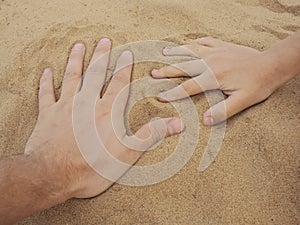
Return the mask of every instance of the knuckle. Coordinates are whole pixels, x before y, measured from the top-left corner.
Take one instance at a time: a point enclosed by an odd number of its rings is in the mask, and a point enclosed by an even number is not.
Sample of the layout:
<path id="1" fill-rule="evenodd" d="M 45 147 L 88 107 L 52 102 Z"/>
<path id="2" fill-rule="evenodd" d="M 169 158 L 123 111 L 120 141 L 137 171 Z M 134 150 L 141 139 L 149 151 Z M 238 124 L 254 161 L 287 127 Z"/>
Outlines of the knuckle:
<path id="1" fill-rule="evenodd" d="M 197 44 L 193 42 L 193 43 L 182 46 L 182 48 L 184 48 L 191 51 L 192 50 L 196 47 L 197 47 Z"/>
<path id="2" fill-rule="evenodd" d="M 216 77 L 217 78 L 221 80 L 222 80 L 228 76 L 229 73 L 230 75 L 231 68 L 223 65 L 216 65 L 212 70 L 214 74 Z"/>
<path id="3" fill-rule="evenodd" d="M 258 89 L 258 90 L 250 92 L 247 93 L 247 97 L 246 98 L 251 104 L 255 104 L 263 101 L 268 98 L 271 94 L 272 92 L 267 91 L 269 90 L 265 90 L 261 91 L 261 89 Z"/>
<path id="4" fill-rule="evenodd" d="M 191 45 L 186 45 L 182 47 L 184 50 L 189 52 L 190 53 L 196 54 L 195 53 L 195 52 L 197 49 L 198 45 L 194 44 L 189 44 Z"/>
<path id="5" fill-rule="evenodd" d="M 118 72 L 120 73 L 114 75 L 113 77 L 113 81 L 116 82 L 121 83 L 119 84 L 126 85 L 127 83 L 127 81 L 126 74 L 125 74 L 121 72 Z"/>
<path id="6" fill-rule="evenodd" d="M 152 139 L 153 143 L 155 143 L 161 140 L 164 136 L 165 132 L 162 126 L 158 126 L 157 122 L 156 125 L 155 123 L 152 127 L 150 124 L 151 137 L 151 141 Z"/>
<path id="7" fill-rule="evenodd" d="M 102 109 L 107 109 L 111 107 L 112 102 L 107 101 L 103 100 L 101 100 L 100 103 Z"/>
<path id="8" fill-rule="evenodd" d="M 81 73 L 80 73 L 76 71 L 67 71 L 65 75 L 64 79 L 74 78 L 78 78 L 81 77 Z"/>
<path id="9" fill-rule="evenodd" d="M 206 36 L 208 37 L 205 37 L 207 41 L 212 41 L 217 40 L 211 36 Z"/>
<path id="10" fill-rule="evenodd" d="M 88 68 L 87 73 L 91 74 L 95 74 L 98 70 L 99 72 L 99 67 L 97 63 L 97 60 L 92 62 L 91 63 Z"/>
<path id="11" fill-rule="evenodd" d="M 62 112 L 69 114 L 71 114 L 73 110 L 73 106 L 72 101 L 70 101 L 67 99 L 61 99 L 57 102 L 58 106 L 57 108 Z"/>
<path id="12" fill-rule="evenodd" d="M 171 73 L 178 68 L 176 65 L 172 65 L 174 66 L 169 66 L 161 68 L 159 71 L 160 75 L 162 75 L 163 76 Z"/>
<path id="13" fill-rule="evenodd" d="M 199 41 L 205 42 L 209 42 L 213 40 L 214 40 L 214 38 L 210 36 L 208 36 L 206 37 L 200 38 Z"/>
<path id="14" fill-rule="evenodd" d="M 115 103 L 117 96 L 118 98 L 119 92 L 116 90 L 108 90 L 110 91 L 106 91 L 104 95 L 105 95 L 105 98 L 102 98 L 106 100 L 109 99 L 110 101 L 110 105 L 113 105 Z M 106 105 L 107 105 L 107 103 L 103 103 Z"/>
<path id="15" fill-rule="evenodd" d="M 96 116 L 98 118 L 100 118 L 111 114 L 111 105 L 112 103 L 108 101 L 102 100 L 100 100 L 99 105 L 99 110 L 95 110 L 100 113 L 97 113 Z"/>

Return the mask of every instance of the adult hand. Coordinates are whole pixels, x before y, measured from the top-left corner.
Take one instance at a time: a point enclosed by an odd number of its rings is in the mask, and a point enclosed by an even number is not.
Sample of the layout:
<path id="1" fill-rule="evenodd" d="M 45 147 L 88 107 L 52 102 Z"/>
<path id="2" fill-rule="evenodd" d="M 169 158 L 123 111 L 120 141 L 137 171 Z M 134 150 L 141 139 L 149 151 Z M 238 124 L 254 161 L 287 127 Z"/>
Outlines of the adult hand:
<path id="1" fill-rule="evenodd" d="M 227 98 L 223 101 L 213 106 L 204 113 L 203 119 L 204 125 L 213 125 L 221 122 L 227 119 L 245 109 L 268 98 L 273 92 L 277 88 L 289 80 L 291 77 L 290 70 L 289 72 L 278 69 L 279 62 L 280 54 L 274 54 L 274 51 L 261 52 L 252 48 L 226 42 L 210 37 L 206 37 L 197 40 L 190 44 L 182 46 L 163 49 L 163 54 L 167 56 L 191 56 L 197 59 L 165 67 L 161 69 L 152 71 L 153 78 L 184 77 L 190 76 L 193 78 L 184 82 L 179 86 L 160 94 L 159 100 L 165 102 L 173 101 L 214 89 L 220 89 Z M 281 44 L 291 45 L 291 39 Z M 290 76 L 283 76 L 281 72 L 285 73 Z"/>
<path id="2" fill-rule="evenodd" d="M 109 180 L 101 176 L 92 169 L 84 159 L 76 142 L 76 137 L 83 135 L 89 131 L 84 129 L 87 121 L 94 120 L 98 131 L 98 135 L 104 147 L 112 156 L 121 161 L 130 165 L 136 162 L 143 152 L 134 149 L 130 149 L 123 144 L 123 139 L 131 140 L 124 129 L 121 137 L 117 137 L 113 129 L 112 112 L 113 105 L 118 95 L 121 95 L 122 102 L 118 107 L 118 111 L 117 120 L 123 121 L 124 114 L 129 92 L 128 87 L 130 83 L 133 60 L 132 52 L 124 51 L 118 60 L 115 72 L 105 93 L 100 97 L 105 80 L 107 68 L 109 63 L 111 44 L 110 39 L 102 39 L 98 44 L 84 77 L 82 77 L 83 63 L 85 52 L 85 48 L 83 44 L 78 44 L 74 46 L 70 55 L 63 82 L 61 95 L 60 99 L 56 102 L 54 93 L 53 82 L 53 76 L 50 69 L 46 69 L 40 81 L 39 102 L 39 117 L 35 128 L 27 144 L 25 153 L 31 155 L 38 155 L 38 158 L 44 158 L 43 163 L 36 169 L 45 170 L 45 176 L 54 183 L 59 184 L 61 190 L 55 190 L 59 192 L 63 191 L 67 199 L 72 197 L 81 198 L 91 197 L 100 194 L 113 184 L 114 180 Z M 167 118 L 155 121 L 144 126 L 135 133 L 136 137 L 142 139 L 140 147 L 144 150 L 146 150 L 166 136 L 180 133 L 182 130 L 181 120 L 174 118 Z M 72 115 L 76 98 L 80 103 L 76 109 L 79 113 L 82 111 L 84 116 L 85 107 L 92 104 L 95 108 L 95 118 L 86 118 L 82 117 L 82 121 L 72 121 Z M 101 161 L 101 154 L 97 162 L 103 169 L 107 168 L 111 168 L 110 162 Z M 117 175 L 116 179 L 122 176 L 127 170 L 123 168 L 112 168 Z M 74 123 L 78 122 L 83 125 L 75 136 L 74 134 Z M 101 146 L 93 146 L 97 148 L 101 148 Z"/>

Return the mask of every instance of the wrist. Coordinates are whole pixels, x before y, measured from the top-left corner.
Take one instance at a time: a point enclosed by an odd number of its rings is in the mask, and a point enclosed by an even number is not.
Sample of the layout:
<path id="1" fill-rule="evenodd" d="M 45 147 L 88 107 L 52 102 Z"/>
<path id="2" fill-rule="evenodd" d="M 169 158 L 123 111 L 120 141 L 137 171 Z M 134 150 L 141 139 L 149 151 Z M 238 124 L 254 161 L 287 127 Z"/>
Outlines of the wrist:
<path id="1" fill-rule="evenodd" d="M 40 198 L 41 202 L 41 209 L 49 208 L 60 203 L 62 203 L 71 198 L 71 185 L 69 185 L 68 178 L 64 174 L 62 166 L 59 162 L 61 162 L 58 156 L 54 157 L 49 154 L 49 150 L 45 151 L 39 151 L 35 153 L 29 154 L 30 163 L 34 172 L 33 180 L 36 184 L 35 189 L 40 196 L 44 197 Z"/>
<path id="2" fill-rule="evenodd" d="M 65 183 L 60 179 L 55 179 L 58 175 L 57 171 L 49 169 L 49 161 L 45 153 L 41 154 L 36 153 L 14 156 L 2 159 L 0 165 L 0 181 L 1 201 L 0 218 L 6 223 L 13 223 L 35 213 L 39 212 L 43 210 L 65 201 L 70 198 L 65 190 Z"/>
<path id="3" fill-rule="evenodd" d="M 265 51 L 261 53 L 263 65 L 265 66 L 266 70 L 264 74 L 269 83 L 272 87 L 273 91 L 282 86 L 293 78 L 295 75 L 290 67 L 287 62 L 283 60 L 282 55 L 277 49 L 270 49 Z"/>
<path id="4" fill-rule="evenodd" d="M 300 66 L 299 62 L 300 56 L 300 46 L 299 42 L 300 38 L 300 32 L 298 32 L 286 39 L 281 41 L 277 43 L 269 49 L 264 52 L 263 55 L 267 56 L 271 61 L 276 71 L 279 76 L 278 78 L 284 83 L 288 82 L 290 80 L 295 76 L 300 73 Z"/>

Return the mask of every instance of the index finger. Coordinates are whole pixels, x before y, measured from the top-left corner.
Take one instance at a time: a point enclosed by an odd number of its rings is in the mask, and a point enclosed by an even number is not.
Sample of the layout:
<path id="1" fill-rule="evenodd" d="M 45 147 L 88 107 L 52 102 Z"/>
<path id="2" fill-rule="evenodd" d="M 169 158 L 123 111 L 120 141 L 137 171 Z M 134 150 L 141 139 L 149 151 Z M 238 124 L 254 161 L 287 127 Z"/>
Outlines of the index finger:
<path id="1" fill-rule="evenodd" d="M 209 47 L 200 45 L 196 43 L 193 44 L 183 45 L 182 46 L 168 47 L 164 49 L 163 50 L 163 54 L 166 56 L 189 56 L 193 57 L 202 58 L 213 51 L 213 49 Z"/>

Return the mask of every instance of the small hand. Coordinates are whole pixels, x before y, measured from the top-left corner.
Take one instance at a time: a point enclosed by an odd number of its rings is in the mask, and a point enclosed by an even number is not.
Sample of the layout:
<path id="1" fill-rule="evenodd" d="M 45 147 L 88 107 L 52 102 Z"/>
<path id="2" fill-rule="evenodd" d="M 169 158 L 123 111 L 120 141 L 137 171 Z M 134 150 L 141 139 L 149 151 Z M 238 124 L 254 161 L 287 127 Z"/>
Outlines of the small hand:
<path id="1" fill-rule="evenodd" d="M 151 75 L 155 78 L 178 77 L 192 76 L 192 79 L 184 82 L 179 86 L 160 94 L 158 99 L 164 102 L 173 101 L 210 90 L 219 89 L 228 97 L 223 101 L 213 106 L 204 113 L 203 121 L 205 125 L 213 125 L 221 122 L 227 119 L 245 109 L 268 98 L 279 85 L 274 78 L 274 64 L 266 54 L 251 48 L 226 42 L 212 38 L 207 37 L 195 40 L 192 44 L 164 49 L 163 54 L 167 56 L 190 56 L 198 58 L 192 61 L 185 62 L 165 67 L 159 70 L 153 70 Z"/>
<path id="2" fill-rule="evenodd" d="M 100 94 L 104 84 L 108 65 L 111 46 L 111 42 L 107 39 L 102 39 L 98 44 L 84 77 L 82 77 L 83 63 L 85 52 L 85 48 L 83 44 L 78 44 L 72 49 L 63 82 L 61 95 L 60 99 L 56 102 L 54 93 L 53 82 L 53 76 L 50 69 L 46 69 L 40 80 L 39 103 L 39 117 L 35 128 L 26 146 L 25 154 L 34 154 L 39 156 L 35 158 L 45 159 L 42 165 L 37 164 L 37 170 L 43 170 L 46 177 L 58 186 L 58 192 L 64 192 L 66 199 L 74 197 L 81 198 L 91 197 L 100 194 L 113 184 L 115 180 L 111 181 L 101 176 L 92 169 L 83 158 L 76 142 L 77 140 L 73 130 L 74 126 L 73 122 L 79 122 L 84 126 L 79 126 L 79 136 L 82 136 L 90 130 L 85 130 L 86 122 L 95 119 L 95 123 L 98 131 L 98 135 L 101 141 L 110 154 L 119 160 L 130 165 L 136 162 L 138 158 L 142 155 L 142 151 L 138 151 L 129 148 L 122 144 L 122 138 L 130 138 L 126 133 L 126 131 L 122 131 L 122 137 L 118 139 L 113 128 L 111 116 L 113 105 L 118 95 L 121 95 L 122 101 L 118 109 L 117 119 L 122 121 L 124 118 L 124 112 L 129 95 L 129 91 L 123 91 L 130 83 L 133 60 L 132 52 L 127 51 L 123 52 L 117 63 L 116 70 L 106 91 L 100 99 Z M 171 118 L 167 118 L 157 121 L 153 121 L 149 124 L 143 126 L 135 135 L 139 138 L 144 140 L 141 147 L 146 150 L 166 136 L 180 133 L 182 128 L 180 119 Z M 85 107 L 92 104 L 95 108 L 95 118 L 85 118 L 81 121 L 72 121 L 72 117 L 74 112 L 74 102 L 75 98 L 81 103 L 76 110 L 84 114 Z M 126 171 L 115 168 L 117 172 L 117 178 L 121 177 Z M 110 168 L 107 162 L 102 160 L 100 163 L 103 169 Z"/>

